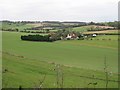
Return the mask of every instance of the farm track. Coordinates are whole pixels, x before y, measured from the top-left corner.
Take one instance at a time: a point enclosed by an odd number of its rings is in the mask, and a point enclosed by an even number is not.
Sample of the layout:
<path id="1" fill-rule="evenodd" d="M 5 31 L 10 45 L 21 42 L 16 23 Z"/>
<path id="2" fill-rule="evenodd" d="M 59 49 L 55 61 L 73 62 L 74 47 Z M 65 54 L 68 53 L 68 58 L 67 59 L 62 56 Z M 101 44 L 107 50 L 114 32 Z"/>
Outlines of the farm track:
<path id="1" fill-rule="evenodd" d="M 97 80 L 106 81 L 106 79 L 99 78 L 95 77 L 84 76 L 76 74 L 71 73 L 71 75 L 78 77 L 86 78 L 89 79 L 93 79 Z M 0 51 L 1 52 L 8 55 L 20 58 L 28 59 L 33 60 L 33 59 L 27 58 L 23 56 L 12 54 L 8 52 Z M 109 82 L 113 82 L 120 83 L 120 81 L 118 80 L 108 80 Z M 41 61 L 43 62 L 51 64 L 56 64 L 52 62 Z M 71 66 L 67 65 L 62 65 L 66 67 L 70 67 L 73 68 Z M 64 74 L 67 75 L 67 74 L 68 73 Z M 36 59 L 34 59 L 34 60 L 35 60 Z M 118 75 L 119 75 L 119 74 L 118 73 Z"/>

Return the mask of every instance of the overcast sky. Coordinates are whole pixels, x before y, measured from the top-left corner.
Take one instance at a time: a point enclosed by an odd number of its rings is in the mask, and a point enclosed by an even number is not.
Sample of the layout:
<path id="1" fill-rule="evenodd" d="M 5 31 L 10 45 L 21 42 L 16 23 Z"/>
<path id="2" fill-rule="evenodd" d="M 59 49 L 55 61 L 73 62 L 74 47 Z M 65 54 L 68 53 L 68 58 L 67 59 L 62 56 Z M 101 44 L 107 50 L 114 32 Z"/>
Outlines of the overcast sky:
<path id="1" fill-rule="evenodd" d="M 99 22 L 108 21 L 113 21 L 118 20 L 118 1 L 120 0 L 0 0 L 0 20 L 31 20 L 44 21 L 48 20 L 55 21 L 91 21 Z"/>

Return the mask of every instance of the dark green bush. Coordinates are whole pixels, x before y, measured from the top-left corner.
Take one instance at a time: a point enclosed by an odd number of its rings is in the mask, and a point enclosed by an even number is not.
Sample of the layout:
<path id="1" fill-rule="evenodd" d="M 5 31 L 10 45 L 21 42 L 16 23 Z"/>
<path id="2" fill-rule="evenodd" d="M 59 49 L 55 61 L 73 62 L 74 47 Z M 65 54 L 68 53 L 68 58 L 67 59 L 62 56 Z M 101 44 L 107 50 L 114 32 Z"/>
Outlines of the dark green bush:
<path id="1" fill-rule="evenodd" d="M 58 40 L 60 39 L 55 39 L 49 38 L 52 36 L 48 35 L 44 35 L 46 36 L 40 35 L 23 35 L 25 36 L 21 36 L 21 40 L 33 41 L 37 41 L 48 42 L 52 42 Z"/>

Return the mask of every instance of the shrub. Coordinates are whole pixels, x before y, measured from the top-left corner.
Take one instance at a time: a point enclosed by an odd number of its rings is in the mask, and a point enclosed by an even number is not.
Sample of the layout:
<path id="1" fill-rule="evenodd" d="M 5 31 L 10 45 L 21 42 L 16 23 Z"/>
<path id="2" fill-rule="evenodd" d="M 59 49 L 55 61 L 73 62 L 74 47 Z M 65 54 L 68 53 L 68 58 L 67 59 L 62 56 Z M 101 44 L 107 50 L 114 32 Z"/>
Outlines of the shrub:
<path id="1" fill-rule="evenodd" d="M 105 40 L 107 39 L 103 39 L 101 40 Z"/>
<path id="2" fill-rule="evenodd" d="M 110 37 L 109 40 L 111 40 Z"/>

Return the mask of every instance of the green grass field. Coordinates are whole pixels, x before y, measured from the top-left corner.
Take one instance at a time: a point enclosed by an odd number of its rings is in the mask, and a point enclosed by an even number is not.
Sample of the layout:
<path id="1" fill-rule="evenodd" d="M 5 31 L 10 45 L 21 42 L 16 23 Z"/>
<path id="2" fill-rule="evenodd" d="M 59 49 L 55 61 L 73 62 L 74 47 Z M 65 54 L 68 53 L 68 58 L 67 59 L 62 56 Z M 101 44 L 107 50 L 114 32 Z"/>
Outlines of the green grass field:
<path id="1" fill-rule="evenodd" d="M 30 25 L 22 23 L 11 23 L 3 22 L 2 24 L 2 28 L 7 29 L 16 29 L 16 28 L 20 31 L 26 29 L 26 28 L 30 28 L 34 27 L 34 25 Z"/>
<path id="2" fill-rule="evenodd" d="M 92 25 L 90 26 L 84 26 L 73 28 L 73 31 L 84 32 L 88 30 L 92 27 Z"/>
<path id="3" fill-rule="evenodd" d="M 20 39 L 21 33 L 17 32 L 3 32 L 3 72 L 5 68 L 9 70 L 5 73 L 3 73 L 3 87 L 18 87 L 21 85 L 24 87 L 35 87 L 35 85 L 37 85 L 39 80 L 41 80 L 44 76 L 46 73 L 46 79 L 43 85 L 43 87 L 56 87 L 56 73 L 54 70 L 55 67 L 53 63 L 64 65 L 63 67 L 64 77 L 64 87 L 80 87 L 84 88 L 89 87 L 93 87 L 93 85 L 88 85 L 90 86 L 86 85 L 91 82 L 95 82 L 99 83 L 95 87 L 100 88 L 105 87 L 105 82 L 104 80 L 92 79 L 86 77 L 92 77 L 94 74 L 96 78 L 100 78 L 105 79 L 104 66 L 104 60 L 105 56 L 106 58 L 109 71 L 113 73 L 109 75 L 109 79 L 113 80 L 117 80 L 118 66 L 118 55 L 117 40 L 106 41 L 98 40 L 100 41 L 95 40 L 89 41 L 91 40 L 79 40 L 71 41 L 73 40 L 67 41 L 57 41 L 52 43 L 42 42 L 35 42 L 23 41 Z M 119 83 L 110 81 L 108 87 L 117 87 Z M 114 38 L 114 39 L 118 37 L 114 36 L 110 38 Z"/>
<path id="4" fill-rule="evenodd" d="M 99 35 L 94 39 L 100 39 L 100 40 L 104 39 L 109 40 L 109 39 L 117 41 L 118 39 L 118 35 Z M 117 45 L 117 44 L 116 43 L 116 45 Z"/>

